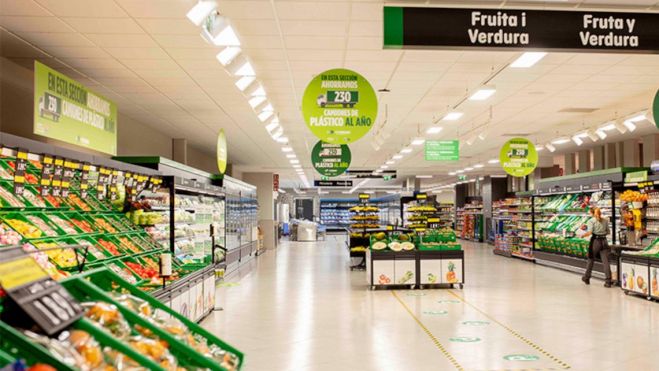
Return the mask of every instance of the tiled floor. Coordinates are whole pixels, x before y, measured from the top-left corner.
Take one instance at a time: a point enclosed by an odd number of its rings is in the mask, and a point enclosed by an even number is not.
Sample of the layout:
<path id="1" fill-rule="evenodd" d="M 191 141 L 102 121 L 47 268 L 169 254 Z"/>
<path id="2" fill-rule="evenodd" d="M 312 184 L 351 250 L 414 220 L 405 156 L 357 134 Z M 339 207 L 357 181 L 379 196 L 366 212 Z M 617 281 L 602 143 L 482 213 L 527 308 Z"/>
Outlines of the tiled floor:
<path id="1" fill-rule="evenodd" d="M 245 370 L 502 370 L 507 369 L 642 370 L 659 369 L 659 304 L 624 295 L 619 289 L 606 289 L 595 279 L 590 286 L 583 285 L 577 275 L 513 259 L 495 256 L 487 245 L 464 243 L 466 254 L 466 283 L 463 290 L 372 291 L 367 288 L 364 272 L 348 270 L 349 261 L 344 243 L 331 235 L 326 243 L 284 243 L 275 251 L 269 251 L 228 281 L 238 283 L 218 289 L 224 311 L 215 312 L 203 322 L 204 326 L 246 353 Z"/>

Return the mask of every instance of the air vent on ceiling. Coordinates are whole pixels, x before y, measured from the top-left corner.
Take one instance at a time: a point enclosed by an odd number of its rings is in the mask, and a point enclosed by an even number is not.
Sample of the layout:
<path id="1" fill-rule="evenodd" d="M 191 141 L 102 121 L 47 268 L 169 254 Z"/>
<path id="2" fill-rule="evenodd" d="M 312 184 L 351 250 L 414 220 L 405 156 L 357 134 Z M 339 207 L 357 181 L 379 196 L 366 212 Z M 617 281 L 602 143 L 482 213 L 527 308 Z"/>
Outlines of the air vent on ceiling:
<path id="1" fill-rule="evenodd" d="M 598 108 L 578 107 L 569 107 L 571 108 L 566 108 L 559 111 L 557 112 L 562 113 L 591 113 L 596 111 L 600 109 Z"/>

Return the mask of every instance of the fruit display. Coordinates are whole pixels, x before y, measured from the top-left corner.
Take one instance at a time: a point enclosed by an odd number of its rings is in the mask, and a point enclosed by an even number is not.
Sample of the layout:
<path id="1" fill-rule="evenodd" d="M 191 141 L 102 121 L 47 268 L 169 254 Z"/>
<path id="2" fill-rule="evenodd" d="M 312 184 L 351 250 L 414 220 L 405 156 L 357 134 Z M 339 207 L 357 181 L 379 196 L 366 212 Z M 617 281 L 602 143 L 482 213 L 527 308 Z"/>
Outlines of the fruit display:
<path id="1" fill-rule="evenodd" d="M 139 276 L 144 279 L 150 279 L 155 278 L 159 276 L 159 272 L 151 267 L 143 266 L 137 263 L 129 262 L 125 262 L 126 266 L 128 267 Z"/>
<path id="2" fill-rule="evenodd" d="M 70 220 L 72 224 L 73 224 L 80 229 L 84 233 L 92 233 L 94 232 L 94 228 L 92 228 L 91 224 L 85 220 L 80 219 L 72 217 Z"/>
<path id="3" fill-rule="evenodd" d="M 35 226 L 43 232 L 43 234 L 50 237 L 57 236 L 58 234 L 55 230 L 48 225 L 43 219 L 35 215 L 26 215 L 25 217 Z"/>
<path id="4" fill-rule="evenodd" d="M 58 269 L 50 260 L 50 256 L 46 252 L 42 252 L 33 245 L 29 244 L 25 244 L 23 247 L 23 250 L 31 254 L 30 255 L 45 272 L 53 279 L 58 280 L 68 277 L 70 274 L 67 272 Z"/>
<path id="5" fill-rule="evenodd" d="M 644 202 L 648 201 L 648 194 L 632 190 L 626 190 L 620 195 L 620 199 L 623 201 L 628 202 Z"/>
<path id="6" fill-rule="evenodd" d="M 142 251 L 135 243 L 128 238 L 126 237 L 119 237 L 118 239 L 122 247 L 135 253 L 138 253 Z"/>
<path id="7" fill-rule="evenodd" d="M 25 221 L 18 219 L 13 218 L 9 218 L 4 221 L 8 225 L 24 237 L 29 239 L 41 237 L 43 233 L 38 228 L 31 224 Z"/>
<path id="8" fill-rule="evenodd" d="M 109 233 L 117 233 L 117 230 L 109 223 L 104 219 L 101 217 L 94 217 L 93 220 L 97 228 L 104 230 Z"/>
<path id="9" fill-rule="evenodd" d="M 19 244 L 22 239 L 21 235 L 4 224 L 0 224 L 0 246 L 5 245 L 15 245 Z"/>
<path id="10" fill-rule="evenodd" d="M 52 242 L 39 242 L 34 244 L 39 250 L 50 249 L 44 252 L 49 256 L 50 260 L 57 266 L 63 268 L 69 268 L 76 267 L 78 263 L 76 258 L 76 254 L 74 250 L 69 248 L 58 248 L 61 246 L 56 243 Z"/>
<path id="11" fill-rule="evenodd" d="M 98 242 L 103 248 L 111 254 L 115 256 L 121 255 L 121 252 L 120 252 L 115 244 L 111 242 L 107 241 L 103 239 L 99 239 Z"/>
<path id="12" fill-rule="evenodd" d="M 71 205 L 76 209 L 84 211 L 90 211 L 92 210 L 90 206 L 77 195 L 73 193 L 69 193 L 66 200 Z"/>
<path id="13" fill-rule="evenodd" d="M 24 199 L 28 201 L 33 207 L 38 207 L 43 208 L 47 207 L 46 203 L 42 197 L 26 188 L 23 193 L 22 195 Z"/>
<path id="14" fill-rule="evenodd" d="M 0 186 L 0 199 L 2 202 L 2 207 L 9 207 L 20 208 L 25 207 L 25 203 L 20 200 L 13 194 L 4 187 Z"/>
<path id="15" fill-rule="evenodd" d="M 53 214 L 49 214 L 48 217 L 51 222 L 55 225 L 56 225 L 68 235 L 73 234 L 78 234 L 78 232 L 70 222 L 58 216 Z"/>

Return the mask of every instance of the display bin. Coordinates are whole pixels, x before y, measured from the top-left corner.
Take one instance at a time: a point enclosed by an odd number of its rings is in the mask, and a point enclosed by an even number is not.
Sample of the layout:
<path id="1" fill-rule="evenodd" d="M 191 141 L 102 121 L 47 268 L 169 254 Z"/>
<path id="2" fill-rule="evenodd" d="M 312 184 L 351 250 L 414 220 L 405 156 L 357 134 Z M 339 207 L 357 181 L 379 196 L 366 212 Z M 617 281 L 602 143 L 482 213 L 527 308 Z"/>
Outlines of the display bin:
<path id="1" fill-rule="evenodd" d="M 651 258 L 650 261 L 649 273 L 650 275 L 649 280 L 650 294 L 651 298 L 655 299 L 655 300 L 659 299 L 659 259 Z"/>
<path id="2" fill-rule="evenodd" d="M 40 345 L 34 343 L 17 330 L 0 320 L 0 367 L 12 362 L 17 359 L 22 359 L 26 361 L 29 366 L 35 363 L 44 363 L 52 366 L 58 370 L 68 370 L 73 371 L 75 369 L 63 363 L 56 358 L 46 349 Z"/>
<path id="3" fill-rule="evenodd" d="M 626 255 L 623 254 L 620 259 L 620 271 L 619 275 L 620 279 L 620 288 L 626 293 L 632 293 L 644 296 L 650 298 L 650 288 L 651 284 L 650 275 L 650 260 L 646 257 Z"/>
<path id="4" fill-rule="evenodd" d="M 212 359 L 200 356 L 195 350 L 172 335 L 114 300 L 106 291 L 120 290 L 126 292 L 147 302 L 155 309 L 161 310 L 180 321 L 194 334 L 204 337 L 209 345 L 213 344 L 236 355 L 240 361 L 239 370 L 243 364 L 244 354 L 213 335 L 209 332 L 140 290 L 114 273 L 106 269 L 89 271 L 61 281 L 62 285 L 79 301 L 102 301 L 115 305 L 130 324 L 144 327 L 150 330 L 162 340 L 168 342 L 170 350 L 177 358 L 181 366 L 205 368 L 212 370 L 226 370 Z M 98 329 L 99 333 L 106 331 Z"/>
<path id="5" fill-rule="evenodd" d="M 465 282 L 464 267 L 464 251 L 460 250 L 441 250 L 427 251 L 418 251 L 418 257 L 419 285 L 434 285 L 441 284 L 453 286 L 457 284 L 462 288 Z"/>

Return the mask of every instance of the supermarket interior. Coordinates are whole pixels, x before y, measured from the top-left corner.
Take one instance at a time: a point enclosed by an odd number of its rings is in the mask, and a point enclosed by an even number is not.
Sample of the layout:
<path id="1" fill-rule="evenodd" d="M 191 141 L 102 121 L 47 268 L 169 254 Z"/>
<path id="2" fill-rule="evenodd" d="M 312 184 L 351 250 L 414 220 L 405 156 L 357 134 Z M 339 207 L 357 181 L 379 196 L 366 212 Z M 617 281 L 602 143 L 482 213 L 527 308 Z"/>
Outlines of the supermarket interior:
<path id="1" fill-rule="evenodd" d="M 659 0 L 0 0 L 0 371 L 101 370 L 659 370 L 659 224 Z"/>

